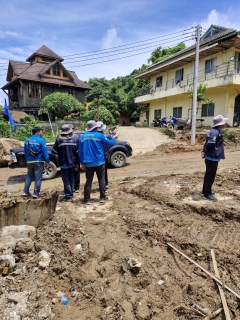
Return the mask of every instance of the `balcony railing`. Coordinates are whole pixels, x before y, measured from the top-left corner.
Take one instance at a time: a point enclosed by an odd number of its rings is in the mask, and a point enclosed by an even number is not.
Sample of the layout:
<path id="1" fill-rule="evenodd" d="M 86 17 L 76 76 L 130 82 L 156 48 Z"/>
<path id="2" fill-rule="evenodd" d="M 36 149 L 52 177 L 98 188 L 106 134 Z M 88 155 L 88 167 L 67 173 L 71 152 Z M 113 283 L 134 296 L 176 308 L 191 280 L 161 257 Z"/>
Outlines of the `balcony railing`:
<path id="1" fill-rule="evenodd" d="M 153 93 L 170 89 L 175 87 L 179 87 L 185 89 L 189 89 L 191 88 L 186 88 L 193 85 L 194 77 L 194 73 L 191 73 L 186 75 L 180 80 L 176 81 L 176 79 L 172 79 L 167 81 L 163 81 L 161 85 L 148 86 L 138 91 L 136 97 L 141 96 L 149 94 L 153 94 Z M 198 74 L 198 82 L 200 83 L 206 81 L 208 81 L 219 78 L 219 79 L 234 75 L 235 74 L 240 74 L 240 68 L 235 69 L 234 67 L 234 63 L 230 62 L 227 62 L 213 68 L 212 68 L 211 72 L 206 73 L 205 70 L 200 70 Z"/>

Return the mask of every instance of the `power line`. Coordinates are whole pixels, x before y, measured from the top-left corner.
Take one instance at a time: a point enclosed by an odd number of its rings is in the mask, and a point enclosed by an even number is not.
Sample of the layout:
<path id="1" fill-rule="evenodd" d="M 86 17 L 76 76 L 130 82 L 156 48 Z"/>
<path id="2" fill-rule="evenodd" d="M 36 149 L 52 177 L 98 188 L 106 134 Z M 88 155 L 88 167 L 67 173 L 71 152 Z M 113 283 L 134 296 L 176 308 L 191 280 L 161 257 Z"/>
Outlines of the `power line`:
<path id="1" fill-rule="evenodd" d="M 65 65 L 68 64 L 72 64 L 76 62 L 91 60 L 101 59 L 104 58 L 112 56 L 120 55 L 128 53 L 137 51 L 145 49 L 145 47 L 141 48 L 138 48 L 140 49 L 126 51 L 126 49 L 123 50 L 125 50 L 124 52 L 116 53 L 109 55 L 102 56 L 98 57 L 81 60 L 75 60 L 71 62 L 67 62 L 63 64 Z M 178 45 L 180 42 L 189 41 L 193 39 L 189 36 L 181 38 L 178 37 Z M 157 44 L 160 46 L 164 44 L 166 45 L 169 44 L 173 45 L 172 42 L 174 41 L 168 41 L 166 42 L 162 42 Z M 0 67 L 0 71 L 5 71 L 8 70 L 3 68 L 5 67 Z M 159 47 L 157 46 L 156 46 L 156 42 L 154 45 L 150 46 L 148 46 L 148 48 L 155 47 Z M 23 65 L 21 64 L 23 63 L 19 62 L 20 65 Z M 19 63 L 15 63 L 16 66 Z M 95 55 L 90 55 L 90 57 L 93 56 Z M 167 48 L 166 46 L 165 48 L 161 48 L 163 49 Z M 174 39 L 176 38 L 172 38 Z M 175 41 L 177 40 L 173 40 Z"/>
<path id="2" fill-rule="evenodd" d="M 160 39 L 158 38 L 162 39 L 166 37 L 168 37 L 172 35 L 176 35 L 180 33 L 182 33 L 182 35 L 186 35 L 192 32 L 192 31 L 185 33 L 182 32 L 188 31 L 196 27 L 192 27 L 187 29 L 186 29 L 173 33 L 157 37 L 144 40 L 124 45 L 112 47 L 111 48 L 98 50 L 81 53 L 77 53 L 77 54 L 62 56 L 65 57 L 70 57 L 82 55 L 89 55 L 89 53 L 99 52 L 111 50 L 117 48 L 127 47 L 132 45 L 144 42 L 147 42 L 153 40 Z M 0 63 L 0 65 L 6 65 L 9 63 L 7 62 L 5 63 Z M 75 58 L 73 58 L 69 58 L 67 59 L 64 60 L 73 59 Z"/>

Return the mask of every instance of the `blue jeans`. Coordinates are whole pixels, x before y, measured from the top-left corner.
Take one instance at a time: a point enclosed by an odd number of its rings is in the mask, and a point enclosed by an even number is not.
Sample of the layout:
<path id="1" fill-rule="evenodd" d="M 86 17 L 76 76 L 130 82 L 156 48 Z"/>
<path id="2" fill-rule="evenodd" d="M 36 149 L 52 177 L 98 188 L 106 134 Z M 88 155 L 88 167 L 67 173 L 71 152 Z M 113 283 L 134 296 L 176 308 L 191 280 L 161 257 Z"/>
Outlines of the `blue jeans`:
<path id="1" fill-rule="evenodd" d="M 44 163 L 42 162 L 35 162 L 37 163 L 33 163 L 27 164 L 27 170 L 28 168 L 27 175 L 23 192 L 27 194 L 29 191 L 30 186 L 33 180 L 35 181 L 34 190 L 34 195 L 39 195 L 42 181 L 42 176 L 44 168 Z"/>
<path id="2" fill-rule="evenodd" d="M 64 186 L 64 193 L 66 198 L 72 198 L 73 196 L 74 185 L 75 181 L 74 178 L 74 174 L 75 168 L 73 167 L 74 168 L 69 168 L 67 169 L 61 168 L 61 173 L 62 179 Z"/>

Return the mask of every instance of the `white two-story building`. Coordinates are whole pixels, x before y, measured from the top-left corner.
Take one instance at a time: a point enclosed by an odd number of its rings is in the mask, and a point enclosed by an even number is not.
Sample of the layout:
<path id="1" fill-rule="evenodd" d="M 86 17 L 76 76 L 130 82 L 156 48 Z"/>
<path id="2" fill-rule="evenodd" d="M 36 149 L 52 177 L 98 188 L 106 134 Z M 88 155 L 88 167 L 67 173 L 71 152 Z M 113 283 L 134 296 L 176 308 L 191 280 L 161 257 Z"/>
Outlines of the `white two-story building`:
<path id="1" fill-rule="evenodd" d="M 199 66 L 198 83 L 207 84 L 207 90 L 205 96 L 214 101 L 214 104 L 199 103 L 197 110 L 197 119 L 204 119 L 203 125 L 211 125 L 213 117 L 219 114 L 229 118 L 229 125 L 233 124 L 234 114 L 240 111 L 240 32 L 236 30 L 212 25 L 201 38 L 199 54 Z M 146 71 L 135 78 L 144 79 L 149 79 L 152 85 L 141 92 L 135 99 L 135 103 L 142 104 L 149 104 L 149 122 L 151 123 L 156 116 L 165 117 L 173 116 L 184 119 L 191 118 L 192 100 L 189 96 L 188 90 L 193 90 L 193 84 L 195 53 L 196 46 L 193 45 L 149 67 Z"/>

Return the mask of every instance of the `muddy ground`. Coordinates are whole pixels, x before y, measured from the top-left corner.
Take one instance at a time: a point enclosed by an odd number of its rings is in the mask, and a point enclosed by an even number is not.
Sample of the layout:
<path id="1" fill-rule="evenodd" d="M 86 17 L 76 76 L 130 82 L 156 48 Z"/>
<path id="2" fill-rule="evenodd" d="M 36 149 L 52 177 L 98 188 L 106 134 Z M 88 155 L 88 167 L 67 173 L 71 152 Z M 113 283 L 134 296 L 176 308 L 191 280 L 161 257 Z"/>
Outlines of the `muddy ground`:
<path id="1" fill-rule="evenodd" d="M 92 192 L 92 205 L 86 206 L 81 204 L 82 194 L 76 195 L 72 203 L 58 204 L 55 213 L 37 229 L 37 236 L 34 240 L 35 244 L 35 251 L 29 254 L 18 254 L 17 268 L 27 267 L 25 271 L 12 278 L 1 278 L 0 319 L 3 311 L 9 304 L 4 297 L 5 292 L 30 291 L 28 313 L 21 319 L 39 319 L 38 312 L 43 306 L 50 305 L 53 319 L 79 319 L 83 320 L 92 319 L 134 319 L 148 320 L 163 319 L 204 319 L 204 310 L 213 312 L 221 306 L 220 296 L 215 283 L 206 274 L 183 257 L 169 248 L 166 243 L 170 243 L 208 270 L 214 273 L 210 249 L 214 249 L 221 278 L 224 283 L 240 294 L 239 230 L 240 224 L 239 203 L 240 195 L 239 160 L 240 152 L 237 146 L 230 146 L 226 153 L 226 160 L 221 161 L 214 189 L 215 195 L 220 201 L 214 204 L 201 198 L 204 164 L 199 155 L 200 144 L 193 148 L 183 143 L 179 145 L 170 142 L 150 152 L 129 158 L 127 167 L 118 170 L 109 169 L 111 183 L 108 191 L 109 201 L 102 205 L 98 203 L 99 193 Z M 24 177 L 21 173 L 23 169 L 17 169 L 15 176 L 12 170 L 5 186 L 3 180 L 7 170 L 1 176 L 2 189 L 6 188 L 9 196 L 20 195 Z M 225 290 L 226 296 L 232 319 L 240 319 L 239 300 L 231 293 Z M 36 270 L 38 253 L 45 249 L 51 256 L 51 265 L 44 270 Z M 48 182 L 43 182 L 43 190 L 55 187 L 60 193 L 62 189 L 60 177 Z M 140 269 L 128 270 L 127 261 L 131 258 L 137 258 L 142 264 Z M 65 292 L 69 300 L 69 304 L 63 307 L 56 296 L 58 291 Z M 214 319 L 226 319 L 222 313 Z M 160 280 L 165 282 L 161 285 L 157 284 Z M 97 189 L 96 181 L 92 189 Z M 84 182 L 84 174 L 80 175 Z"/>

